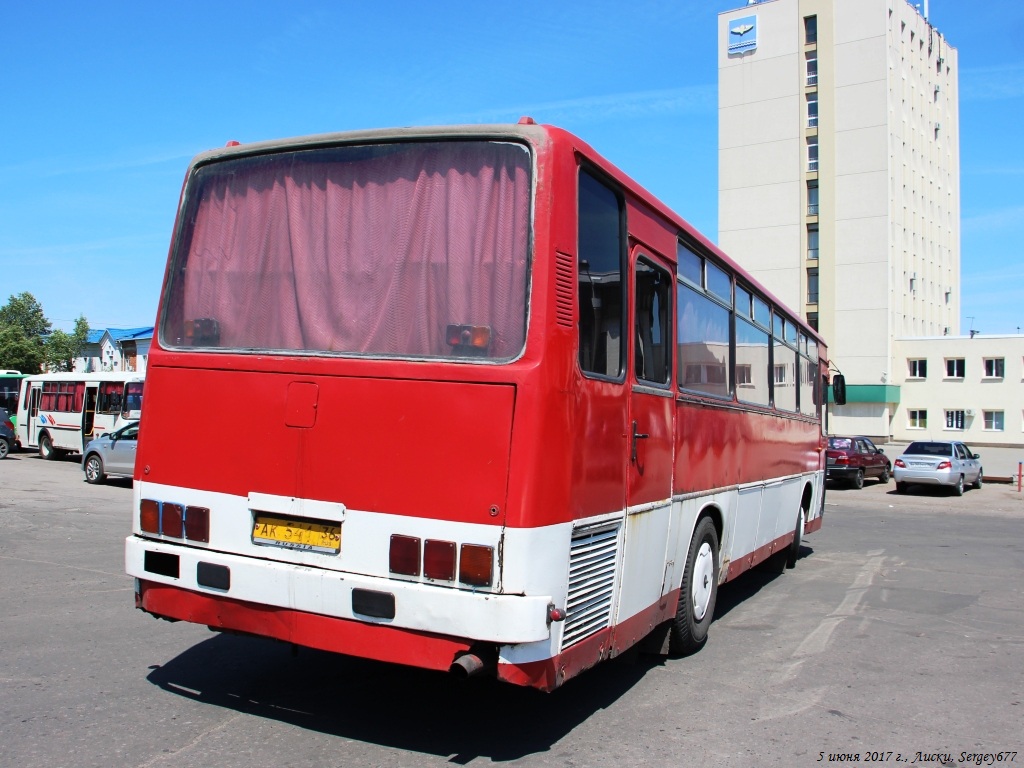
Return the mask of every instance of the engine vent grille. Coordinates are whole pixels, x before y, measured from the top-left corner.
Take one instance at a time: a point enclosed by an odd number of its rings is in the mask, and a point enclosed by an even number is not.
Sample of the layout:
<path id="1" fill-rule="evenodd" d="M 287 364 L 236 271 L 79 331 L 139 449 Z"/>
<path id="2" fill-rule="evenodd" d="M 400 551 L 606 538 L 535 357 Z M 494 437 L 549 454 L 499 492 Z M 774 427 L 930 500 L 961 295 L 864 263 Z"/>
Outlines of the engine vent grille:
<path id="1" fill-rule="evenodd" d="M 556 251 L 555 268 L 556 272 L 555 299 L 556 304 L 555 309 L 556 321 L 558 325 L 566 327 L 573 327 L 573 302 L 574 292 L 573 269 L 573 257 L 567 254 Z"/>
<path id="2" fill-rule="evenodd" d="M 609 522 L 584 526 L 574 531 L 571 544 L 569 570 L 569 582 L 565 622 L 562 640 L 562 649 L 569 646 L 609 625 L 613 604 L 620 525 L 618 520 Z"/>

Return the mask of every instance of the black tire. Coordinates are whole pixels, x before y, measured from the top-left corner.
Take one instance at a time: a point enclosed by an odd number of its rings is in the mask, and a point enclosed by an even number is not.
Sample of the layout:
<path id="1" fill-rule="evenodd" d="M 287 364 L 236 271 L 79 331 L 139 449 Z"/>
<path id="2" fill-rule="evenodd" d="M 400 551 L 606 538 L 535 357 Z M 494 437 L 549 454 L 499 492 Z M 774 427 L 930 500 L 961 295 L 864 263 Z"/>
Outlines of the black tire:
<path id="1" fill-rule="evenodd" d="M 794 535 L 794 539 L 786 555 L 786 567 L 792 569 L 796 566 L 799 555 L 799 551 L 806 522 L 806 511 L 802 506 L 798 514 Z"/>
<path id="2" fill-rule="evenodd" d="M 976 490 L 981 490 L 983 483 L 983 471 L 979 468 L 979 473 L 976 479 L 972 485 L 972 488 Z"/>
<path id="3" fill-rule="evenodd" d="M 83 468 L 86 482 L 93 484 L 103 483 L 106 476 L 103 470 L 103 462 L 99 455 L 92 453 L 84 460 Z"/>
<path id="4" fill-rule="evenodd" d="M 883 468 L 883 469 L 881 474 L 878 479 L 880 484 L 887 484 L 890 479 L 890 474 L 889 467 L 887 466 Z"/>
<path id="5" fill-rule="evenodd" d="M 670 629 L 669 650 L 673 655 L 688 655 L 700 649 L 706 641 L 708 630 L 714 614 L 719 576 L 719 544 L 715 526 L 708 516 L 698 521 L 691 541 L 683 574 L 676 616 Z"/>
<path id="6" fill-rule="evenodd" d="M 857 489 L 862 489 L 864 485 L 864 474 L 863 470 L 859 470 L 852 481 L 853 487 Z"/>
<path id="7" fill-rule="evenodd" d="M 897 482 L 896 487 L 897 493 L 902 494 L 907 493 L 909 483 L 903 482 Z"/>
<path id="8" fill-rule="evenodd" d="M 963 475 L 960 475 L 957 480 L 956 484 L 953 488 L 953 494 L 956 496 L 962 496 L 964 492 L 964 480 Z"/>
<path id="9" fill-rule="evenodd" d="M 57 452 L 53 445 L 52 440 L 47 432 L 42 432 L 39 436 L 39 454 L 42 459 L 49 460 L 54 460 L 57 456 Z"/>
<path id="10" fill-rule="evenodd" d="M 0 438 L 0 460 L 5 459 L 11 451 L 11 445 L 9 441 L 5 438 Z"/>

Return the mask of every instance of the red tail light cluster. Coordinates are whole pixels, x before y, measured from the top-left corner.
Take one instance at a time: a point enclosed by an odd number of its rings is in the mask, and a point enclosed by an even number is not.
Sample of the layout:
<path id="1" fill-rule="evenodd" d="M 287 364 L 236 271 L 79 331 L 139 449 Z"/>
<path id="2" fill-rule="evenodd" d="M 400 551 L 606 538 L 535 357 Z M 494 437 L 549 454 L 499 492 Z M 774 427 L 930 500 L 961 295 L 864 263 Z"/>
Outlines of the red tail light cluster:
<path id="1" fill-rule="evenodd" d="M 205 543 L 209 542 L 209 508 L 165 502 L 148 499 L 143 499 L 140 504 L 140 527 L 143 532 L 173 538 Z"/>
<path id="2" fill-rule="evenodd" d="M 463 544 L 458 548 L 455 542 L 429 539 L 423 542 L 417 537 L 392 535 L 389 554 L 389 568 L 391 573 L 412 576 L 422 575 L 431 580 L 454 582 L 458 565 L 458 582 L 472 586 L 491 586 L 493 582 L 494 548 L 486 545 Z"/>
<path id="3" fill-rule="evenodd" d="M 898 467 L 905 468 L 906 466 L 905 462 L 901 459 L 897 458 L 894 462 L 894 466 Z"/>
<path id="4" fill-rule="evenodd" d="M 937 470 L 946 469 L 950 469 L 952 465 L 950 461 L 946 460 L 938 463 L 936 467 Z"/>

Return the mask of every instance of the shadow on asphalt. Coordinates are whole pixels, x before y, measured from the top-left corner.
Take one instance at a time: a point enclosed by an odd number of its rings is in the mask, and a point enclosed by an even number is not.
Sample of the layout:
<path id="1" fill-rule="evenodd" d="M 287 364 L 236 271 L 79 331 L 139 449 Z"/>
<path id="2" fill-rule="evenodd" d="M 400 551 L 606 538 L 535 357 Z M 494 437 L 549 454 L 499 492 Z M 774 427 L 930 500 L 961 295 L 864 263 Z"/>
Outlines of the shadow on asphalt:
<path id="1" fill-rule="evenodd" d="M 166 691 L 207 704 L 279 721 L 325 734 L 393 748 L 446 757 L 454 764 L 464 764 L 481 757 L 494 761 L 510 761 L 545 752 L 596 711 L 610 706 L 662 660 L 645 657 L 614 660 L 598 665 L 549 695 L 484 678 L 460 681 L 446 674 L 363 660 L 304 648 L 293 654 L 289 645 L 262 639 L 220 634 L 196 645 L 162 666 L 154 667 L 146 679 Z"/>

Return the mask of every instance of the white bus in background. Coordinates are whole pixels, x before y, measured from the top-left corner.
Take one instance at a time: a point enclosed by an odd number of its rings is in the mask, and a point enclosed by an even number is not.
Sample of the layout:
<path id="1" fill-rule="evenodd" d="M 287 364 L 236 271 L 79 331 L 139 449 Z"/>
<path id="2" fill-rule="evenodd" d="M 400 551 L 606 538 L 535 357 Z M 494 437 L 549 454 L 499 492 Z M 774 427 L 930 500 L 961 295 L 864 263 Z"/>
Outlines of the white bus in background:
<path id="1" fill-rule="evenodd" d="M 90 440 L 140 418 L 143 398 L 144 374 L 132 372 L 73 373 L 51 373 L 28 376 L 23 379 L 18 406 L 17 431 L 22 448 L 36 448 L 42 458 L 51 459 L 66 452 L 81 452 Z"/>

